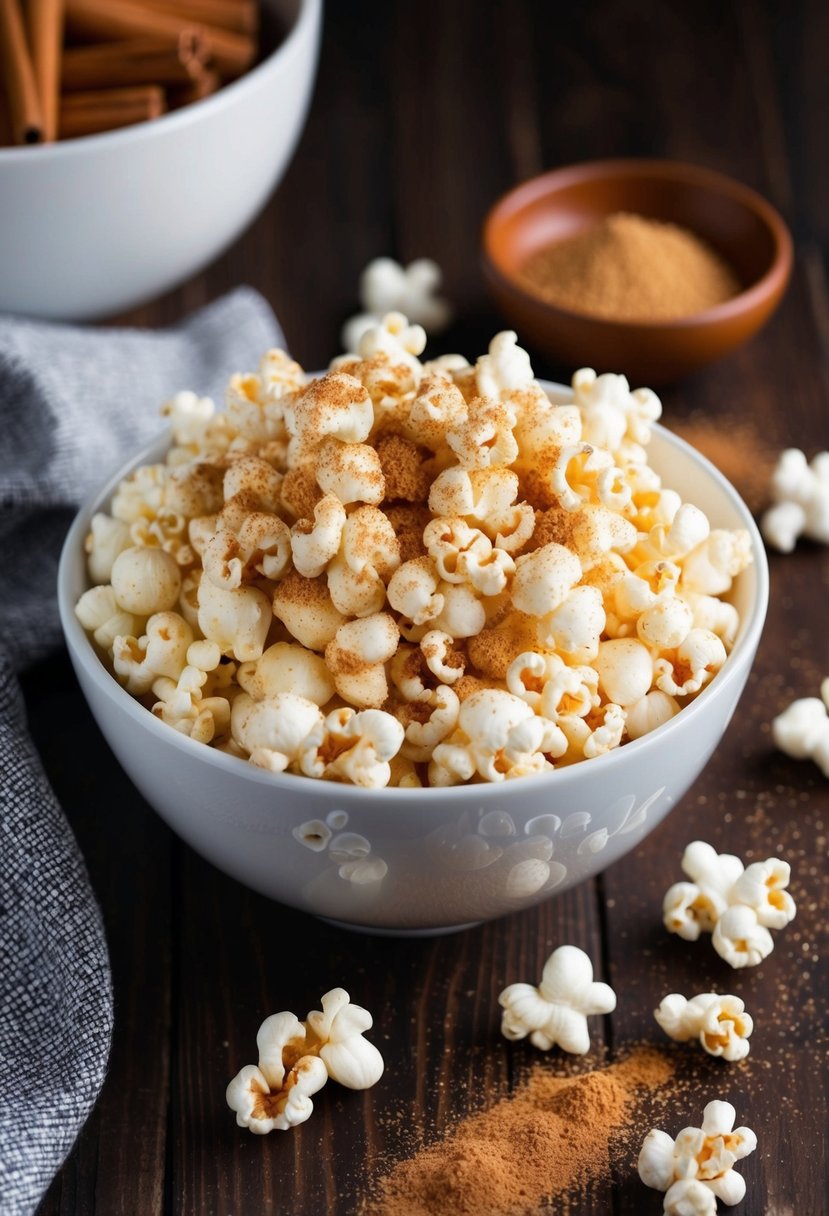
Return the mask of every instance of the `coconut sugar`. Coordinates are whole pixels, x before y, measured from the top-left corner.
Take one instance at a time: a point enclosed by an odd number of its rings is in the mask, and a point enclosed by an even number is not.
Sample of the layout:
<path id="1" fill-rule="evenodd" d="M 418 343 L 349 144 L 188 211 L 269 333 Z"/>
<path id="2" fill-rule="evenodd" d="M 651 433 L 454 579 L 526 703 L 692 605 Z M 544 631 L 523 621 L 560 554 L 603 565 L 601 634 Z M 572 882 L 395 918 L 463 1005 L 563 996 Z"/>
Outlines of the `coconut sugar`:
<path id="1" fill-rule="evenodd" d="M 707 243 L 683 227 L 620 211 L 581 233 L 538 250 L 525 263 L 520 274 L 525 286 L 552 304 L 570 311 L 616 321 L 666 321 L 698 314 L 735 296 L 742 288 L 733 270 Z"/>
<path id="2" fill-rule="evenodd" d="M 531 1216 L 543 1203 L 594 1181 L 610 1178 L 614 1151 L 642 1132 L 635 1118 L 640 1102 L 672 1078 L 674 1067 L 669 1057 L 654 1049 L 640 1046 L 621 1062 L 577 1076 L 556 1076 L 544 1065 L 537 1065 L 528 1079 L 512 1096 L 498 1101 L 488 1110 L 463 1120 L 451 1134 L 398 1165 L 380 1181 L 375 1197 L 362 1208 L 361 1216 L 480 1216 Z"/>

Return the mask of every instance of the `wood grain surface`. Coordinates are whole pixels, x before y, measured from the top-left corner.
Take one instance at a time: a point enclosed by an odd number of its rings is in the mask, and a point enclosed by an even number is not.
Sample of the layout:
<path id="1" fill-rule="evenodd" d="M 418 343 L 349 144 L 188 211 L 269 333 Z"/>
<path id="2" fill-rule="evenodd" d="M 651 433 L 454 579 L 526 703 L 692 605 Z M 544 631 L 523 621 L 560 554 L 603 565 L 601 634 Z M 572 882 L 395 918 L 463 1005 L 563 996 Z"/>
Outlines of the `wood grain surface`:
<path id="1" fill-rule="evenodd" d="M 28 672 L 25 684 L 31 724 L 51 779 L 79 838 L 104 913 L 114 973 L 116 1030 L 109 1075 L 98 1106 L 39 1210 L 39 1216 L 336 1216 L 356 1212 L 374 1177 L 464 1116 L 507 1094 L 538 1057 L 527 1044 L 508 1044 L 498 1033 L 497 993 L 509 981 L 537 978 L 548 951 L 564 941 L 584 947 L 619 995 L 617 1012 L 594 1026 L 594 1056 L 661 1037 L 651 1011 L 667 991 L 735 990 L 744 997 L 757 1025 L 748 1062 L 730 1068 L 686 1048 L 671 1132 L 695 1120 L 709 1098 L 728 1098 L 758 1135 L 760 1148 L 741 1166 L 749 1191 L 736 1216 L 821 1216 L 829 1211 L 826 1142 L 829 785 L 812 764 L 788 760 L 772 748 L 769 722 L 795 696 L 815 695 L 828 669 L 829 550 L 803 544 L 792 557 L 773 556 L 770 613 L 754 672 L 724 741 L 696 784 L 643 846 L 593 881 L 524 913 L 445 938 L 398 941 L 344 933 L 257 896 L 215 870 L 172 836 L 124 777 L 91 720 L 63 655 Z M 660 155 L 691 160 L 735 175 L 767 196 L 790 221 L 798 249 L 793 283 L 779 312 L 761 336 L 723 363 L 661 393 L 669 426 L 701 420 L 736 435 L 746 426 L 773 451 L 792 444 L 812 453 L 829 447 L 829 305 L 825 261 L 829 243 L 829 7 L 814 0 L 788 6 L 744 0 L 603 0 L 572 5 L 474 0 L 397 5 L 355 0 L 327 5 L 320 74 L 309 122 L 289 173 L 261 217 L 225 256 L 181 289 L 125 318 L 133 324 L 167 324 L 243 281 L 261 290 L 281 318 L 292 352 L 306 367 L 322 367 L 338 349 L 339 327 L 356 306 L 358 273 L 373 255 L 434 256 L 460 318 L 438 347 L 477 356 L 501 323 L 485 297 L 478 265 L 480 223 L 491 202 L 513 183 L 546 167 L 607 155 Z M 310 1121 L 290 1133 L 257 1138 L 237 1128 L 223 1097 L 228 1079 L 254 1055 L 255 1030 L 271 1011 L 313 1009 L 323 991 L 340 982 L 371 1011 L 388 1070 L 378 1087 L 363 1095 L 329 1086 Z M 698 837 L 748 860 L 778 854 L 791 861 L 798 914 L 762 967 L 733 974 L 705 941 L 692 945 L 664 933 L 659 910 L 687 842 Z M 640 1186 L 630 1159 L 610 1177 L 567 1201 L 570 1215 L 661 1213 L 661 1196 Z M 573 371 L 536 359 L 536 373 L 560 379 Z"/>

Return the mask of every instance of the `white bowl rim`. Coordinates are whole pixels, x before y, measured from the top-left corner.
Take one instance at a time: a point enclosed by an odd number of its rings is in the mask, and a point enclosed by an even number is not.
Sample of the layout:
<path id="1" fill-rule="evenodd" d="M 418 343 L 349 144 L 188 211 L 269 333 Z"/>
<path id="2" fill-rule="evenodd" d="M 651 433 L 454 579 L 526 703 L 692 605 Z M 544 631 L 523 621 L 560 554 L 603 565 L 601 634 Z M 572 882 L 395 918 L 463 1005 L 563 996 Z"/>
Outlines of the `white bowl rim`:
<path id="1" fill-rule="evenodd" d="M 42 144 L 6 147 L 0 147 L 0 167 L 13 164 L 20 160 L 24 163 L 39 163 L 72 155 L 80 149 L 90 150 L 112 146 L 118 141 L 126 146 L 150 138 L 160 130 L 169 131 L 176 127 L 181 128 L 208 117 L 213 112 L 256 86 L 262 78 L 295 54 L 295 48 L 303 40 L 308 28 L 316 23 L 321 12 L 322 0 L 297 0 L 298 10 L 287 33 L 269 55 L 240 77 L 224 85 L 213 94 L 199 101 L 164 114 L 155 119 L 110 131 Z"/>
<path id="2" fill-rule="evenodd" d="M 175 751 L 256 784 L 268 785 L 277 796 L 280 791 L 311 793 L 311 787 L 331 787 L 333 783 L 294 774 L 268 772 L 244 760 L 193 740 L 162 722 L 120 685 L 107 669 L 76 616 L 69 589 L 73 564 L 80 554 L 92 514 L 130 471 L 151 460 L 169 433 L 163 431 L 132 456 L 89 497 L 77 513 L 66 536 L 60 556 L 57 581 L 59 615 L 67 646 L 105 695 L 111 698 L 136 724 L 163 739 Z M 663 440 L 692 458 L 721 491 L 741 517 L 741 525 L 749 532 L 757 591 L 750 611 L 741 621 L 741 632 L 721 671 L 680 713 L 647 734 L 605 754 L 558 769 L 516 779 L 540 789 L 542 782 L 557 792 L 590 775 L 604 774 L 610 780 L 616 767 L 637 758 L 644 760 L 648 750 L 668 744 L 675 733 L 686 729 L 715 699 L 727 696 L 729 687 L 757 649 L 765 618 L 769 592 L 769 577 L 765 546 L 750 511 L 733 486 L 711 462 L 679 436 L 657 423 L 653 427 Z M 336 782 L 336 798 L 349 804 L 369 798 L 383 797 L 404 806 L 434 795 L 435 800 L 484 802 L 503 799 L 505 782 L 486 782 L 444 787 L 384 787 L 373 789 Z M 572 400 L 572 390 L 563 384 L 538 380 L 553 399 L 561 394 Z"/>

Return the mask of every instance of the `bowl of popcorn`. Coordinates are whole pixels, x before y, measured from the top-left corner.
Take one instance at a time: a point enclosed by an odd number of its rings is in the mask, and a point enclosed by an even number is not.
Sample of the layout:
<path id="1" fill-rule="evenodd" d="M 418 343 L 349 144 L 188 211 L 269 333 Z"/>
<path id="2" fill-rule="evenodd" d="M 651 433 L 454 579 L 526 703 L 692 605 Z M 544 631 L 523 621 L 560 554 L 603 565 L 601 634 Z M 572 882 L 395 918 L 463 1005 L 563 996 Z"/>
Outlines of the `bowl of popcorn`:
<path id="1" fill-rule="evenodd" d="M 316 69 L 321 15 L 321 0 L 240 0 L 232 4 L 112 3 L 108 0 L 78 0 L 65 6 L 65 46 L 61 29 L 64 5 L 7 2 L 0 25 L 0 43 L 5 71 L 0 87 L 0 193 L 5 221 L 0 226 L 0 310 L 63 320 L 95 319 L 131 308 L 177 285 L 207 264 L 241 234 L 259 212 L 286 169 L 305 121 Z"/>
<path id="2" fill-rule="evenodd" d="M 580 370 L 569 387 L 539 383 L 513 332 L 499 333 L 474 365 L 456 354 L 421 362 L 425 334 L 391 313 L 323 374 L 309 375 L 279 350 L 266 353 L 257 371 L 232 377 L 223 410 L 185 391 L 165 404 L 170 429 L 116 472 L 76 517 L 66 539 L 59 572 L 59 606 L 70 655 L 92 712 L 119 761 L 148 801 L 187 842 L 227 873 L 273 898 L 346 925 L 395 933 L 445 931 L 528 906 L 595 874 L 640 842 L 682 796 L 718 744 L 745 684 L 762 629 L 769 587 L 763 546 L 749 511 L 729 483 L 691 447 L 659 426 L 660 402 L 650 389 L 631 389 L 624 377 Z"/>

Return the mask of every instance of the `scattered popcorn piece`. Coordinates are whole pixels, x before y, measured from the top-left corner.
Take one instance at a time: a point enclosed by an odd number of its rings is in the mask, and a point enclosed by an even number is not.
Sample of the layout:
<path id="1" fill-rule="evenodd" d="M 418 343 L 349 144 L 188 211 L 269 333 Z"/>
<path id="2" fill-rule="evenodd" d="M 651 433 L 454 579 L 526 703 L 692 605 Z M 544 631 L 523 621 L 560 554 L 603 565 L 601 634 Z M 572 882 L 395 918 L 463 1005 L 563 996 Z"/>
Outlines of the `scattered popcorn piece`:
<path id="1" fill-rule="evenodd" d="M 811 759 L 816 763 L 825 776 L 829 777 L 829 710 L 829 679 L 825 679 L 821 686 L 821 698 L 804 698 L 796 700 L 772 721 L 772 733 L 775 745 L 786 754 L 796 759 Z"/>
<path id="2" fill-rule="evenodd" d="M 579 948 L 565 945 L 556 949 L 545 964 L 541 981 L 538 987 L 522 983 L 512 984 L 502 991 L 498 999 L 504 1010 L 501 1027 L 503 1035 L 513 1041 L 529 1036 L 532 1044 L 545 1052 L 558 1043 L 564 1051 L 575 1054 L 586 1054 L 590 1045 L 587 1016 L 611 1012 L 616 1006 L 616 996 L 607 984 L 593 981 L 593 967 L 588 956 Z"/>
<path id="3" fill-rule="evenodd" d="M 351 1004 L 349 995 L 343 988 L 336 988 L 321 998 L 322 1010 L 309 1012 L 306 1025 L 320 1043 L 319 1053 L 331 1078 L 349 1089 L 360 1090 L 370 1088 L 380 1079 L 384 1068 L 382 1056 L 375 1046 L 363 1038 L 363 1034 L 373 1026 L 373 1020 L 369 1012 L 359 1006 Z"/>
<path id="4" fill-rule="evenodd" d="M 290 1011 L 272 1015 L 263 1022 L 257 1035 L 259 1064 L 244 1066 L 227 1087 L 226 1096 L 229 1107 L 236 1112 L 237 1124 L 257 1134 L 266 1134 L 273 1130 L 286 1130 L 307 1120 L 314 1109 L 310 1096 L 322 1089 L 329 1077 L 352 1089 L 367 1089 L 378 1081 L 383 1071 L 383 1060 L 377 1048 L 361 1037 L 372 1025 L 371 1014 L 352 1003 L 346 990 L 335 988 L 322 997 L 322 1011 L 311 1011 L 303 1024 Z"/>
<path id="5" fill-rule="evenodd" d="M 794 918 L 796 911 L 794 901 L 786 890 L 790 877 L 790 866 L 779 859 L 771 858 L 745 868 L 739 858 L 726 854 L 718 855 L 712 846 L 697 840 L 686 848 L 680 865 L 693 881 L 674 884 L 666 893 L 663 903 L 663 919 L 666 929 L 694 942 L 702 932 L 710 932 L 715 950 L 734 968 L 757 965 L 772 952 L 773 941 L 767 927 L 782 928 Z"/>
<path id="6" fill-rule="evenodd" d="M 773 505 L 762 515 L 760 527 L 767 544 L 785 553 L 792 552 L 799 537 L 803 536 L 823 544 L 829 544 L 829 452 L 820 452 L 808 463 L 803 452 L 798 449 L 787 449 L 781 453 L 771 478 L 771 494 Z"/>
<path id="7" fill-rule="evenodd" d="M 638 1174 L 646 1186 L 666 1192 L 664 1211 L 685 1214 L 716 1212 L 716 1198 L 730 1206 L 741 1202 L 745 1194 L 745 1180 L 733 1167 L 736 1162 L 751 1154 L 757 1147 L 756 1135 L 747 1127 L 734 1128 L 736 1110 L 729 1102 L 713 1101 L 705 1106 L 701 1128 L 687 1127 L 674 1140 L 666 1133 L 656 1129 L 651 1130 L 645 1138 L 638 1159 Z M 700 1186 L 710 1192 L 713 1205 L 706 1206 L 700 1196 Z M 692 1182 L 699 1184 L 694 1188 L 684 1185 Z"/>
<path id="8" fill-rule="evenodd" d="M 361 275 L 359 293 L 360 302 L 365 311 L 346 322 L 342 334 L 342 343 L 345 351 L 358 351 L 361 337 L 389 312 L 402 312 L 413 322 L 423 327 L 427 333 L 436 335 L 443 331 L 451 320 L 452 311 L 447 302 L 436 294 L 440 289 L 442 278 L 441 270 L 435 262 L 426 258 L 417 259 L 404 267 L 389 257 L 381 257 L 370 262 Z"/>
<path id="9" fill-rule="evenodd" d="M 773 940 L 768 930 L 759 923 L 757 914 L 753 909 L 736 903 L 727 909 L 718 919 L 712 933 L 712 944 L 719 955 L 731 966 L 736 969 L 748 966 L 757 966 L 773 951 Z"/>
<path id="10" fill-rule="evenodd" d="M 735 996 L 704 993 L 687 1000 L 682 995 L 674 993 L 665 997 L 654 1013 L 655 1019 L 668 1036 L 682 1043 L 697 1038 L 705 1051 L 731 1062 L 739 1061 L 749 1054 L 749 1038 L 753 1029 L 753 1019 L 746 1013 L 743 1001 Z"/>

